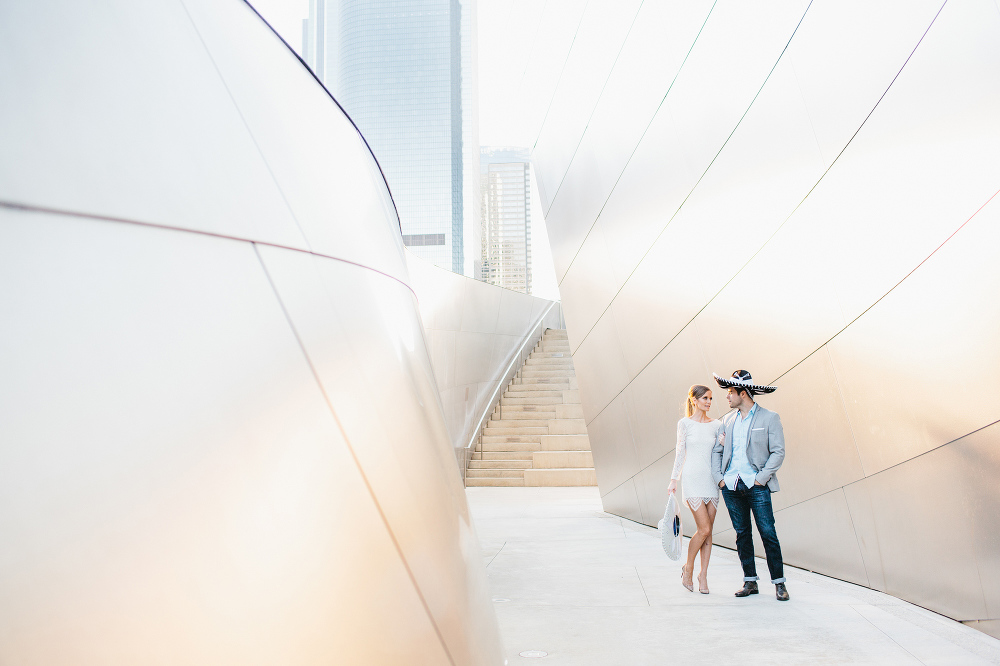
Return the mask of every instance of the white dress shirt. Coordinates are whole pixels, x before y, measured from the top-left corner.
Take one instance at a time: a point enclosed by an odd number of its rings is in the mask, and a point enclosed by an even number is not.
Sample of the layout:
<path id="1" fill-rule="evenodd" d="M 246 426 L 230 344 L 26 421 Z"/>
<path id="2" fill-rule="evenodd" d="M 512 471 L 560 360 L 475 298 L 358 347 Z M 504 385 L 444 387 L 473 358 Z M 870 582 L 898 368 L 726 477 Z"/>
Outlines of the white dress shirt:
<path id="1" fill-rule="evenodd" d="M 750 429 L 757 407 L 756 401 L 745 418 L 741 418 L 741 413 L 737 413 L 734 424 L 732 444 L 732 454 L 728 468 L 725 473 L 724 480 L 726 487 L 735 492 L 738 480 L 742 479 L 747 488 L 754 488 L 757 473 L 749 461 L 747 451 L 749 443 Z"/>

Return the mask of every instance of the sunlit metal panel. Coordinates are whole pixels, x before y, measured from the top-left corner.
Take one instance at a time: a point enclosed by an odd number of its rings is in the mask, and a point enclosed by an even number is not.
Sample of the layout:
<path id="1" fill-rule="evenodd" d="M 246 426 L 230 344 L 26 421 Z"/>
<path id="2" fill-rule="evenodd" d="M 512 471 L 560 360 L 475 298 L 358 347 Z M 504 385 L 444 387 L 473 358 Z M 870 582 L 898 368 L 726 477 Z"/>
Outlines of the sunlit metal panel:
<path id="1" fill-rule="evenodd" d="M 963 458 L 945 455 L 973 432 L 1000 419 L 993 406 L 956 398 L 987 393 L 998 363 L 996 337 L 1000 322 L 996 304 L 997 188 L 1000 184 L 1000 17 L 993 2 L 716 3 L 690 35 L 669 19 L 677 9 L 641 10 L 653 23 L 638 23 L 683 56 L 671 78 L 650 78 L 616 64 L 568 167 L 554 151 L 538 149 L 539 170 L 562 171 L 559 190 L 550 194 L 548 224 L 605 509 L 634 517 L 629 490 L 636 492 L 645 522 L 654 525 L 665 499 L 676 420 L 686 387 L 742 366 L 780 390 L 760 402 L 782 414 L 789 445 L 775 507 L 789 562 L 881 589 L 989 630 L 996 625 L 995 581 L 972 576 L 1000 556 L 993 518 L 983 510 L 992 494 L 959 488 L 1000 474 L 994 455 L 974 454 L 980 468 L 965 469 Z M 965 498 L 950 565 L 936 549 L 921 553 L 917 528 L 944 506 L 926 504 L 934 496 Z M 623 395 L 635 451 L 621 448 L 622 428 L 608 427 Z M 957 566 L 967 573 L 950 588 L 919 583 Z M 716 544 L 734 546 L 728 515 L 719 513 Z M 917 472 L 930 456 L 950 467 L 933 479 Z M 621 57 L 641 50 L 646 38 L 641 30 L 626 38 Z M 643 104 L 656 90 L 663 103 L 645 111 L 647 127 L 635 134 Z M 624 354 L 627 386 L 610 370 Z M 538 147 L 568 141 L 542 134 Z M 726 410 L 717 390 L 715 416 Z M 618 334 L 608 335 L 611 314 Z"/>
<path id="2" fill-rule="evenodd" d="M 15 663 L 219 663 L 500 664 L 502 651 L 418 307 L 408 275 L 392 202 L 363 140 L 326 93 L 245 3 L 156 1 L 145 3 L 5 2 L 0 12 L 0 244 L 2 400 L 0 520 L 9 538 L 3 548 L 0 661 Z"/>

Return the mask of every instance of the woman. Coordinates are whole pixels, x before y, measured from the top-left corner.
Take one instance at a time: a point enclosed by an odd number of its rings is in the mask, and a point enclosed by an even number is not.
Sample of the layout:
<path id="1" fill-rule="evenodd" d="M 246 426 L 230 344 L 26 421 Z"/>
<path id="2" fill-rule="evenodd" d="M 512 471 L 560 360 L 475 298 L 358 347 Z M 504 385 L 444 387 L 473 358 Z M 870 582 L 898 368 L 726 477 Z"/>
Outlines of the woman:
<path id="1" fill-rule="evenodd" d="M 681 572 L 682 585 L 693 592 L 693 567 L 696 554 L 700 553 L 701 567 L 698 579 L 700 592 L 708 595 L 707 572 L 711 552 L 713 527 L 719 500 L 719 489 L 712 477 L 711 458 L 721 425 L 721 421 L 712 419 L 708 415 L 712 400 L 712 392 L 707 386 L 695 385 L 689 389 L 686 406 L 686 417 L 681 419 L 678 423 L 675 461 L 668 492 L 675 493 L 678 479 L 684 478 L 684 498 L 693 513 L 698 530 L 690 539 L 687 560 Z"/>

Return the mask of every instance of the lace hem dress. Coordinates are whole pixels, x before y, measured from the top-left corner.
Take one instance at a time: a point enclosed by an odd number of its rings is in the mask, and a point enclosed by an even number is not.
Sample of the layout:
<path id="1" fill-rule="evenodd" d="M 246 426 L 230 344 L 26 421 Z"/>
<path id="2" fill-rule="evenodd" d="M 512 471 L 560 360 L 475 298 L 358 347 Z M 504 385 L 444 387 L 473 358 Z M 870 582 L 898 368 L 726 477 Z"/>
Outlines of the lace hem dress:
<path id="1" fill-rule="evenodd" d="M 678 422 L 675 460 L 671 480 L 683 480 L 683 497 L 693 511 L 711 502 L 717 509 L 719 501 L 719 490 L 711 472 L 711 461 L 712 451 L 718 439 L 722 423 L 718 419 L 703 423 L 685 417 Z"/>

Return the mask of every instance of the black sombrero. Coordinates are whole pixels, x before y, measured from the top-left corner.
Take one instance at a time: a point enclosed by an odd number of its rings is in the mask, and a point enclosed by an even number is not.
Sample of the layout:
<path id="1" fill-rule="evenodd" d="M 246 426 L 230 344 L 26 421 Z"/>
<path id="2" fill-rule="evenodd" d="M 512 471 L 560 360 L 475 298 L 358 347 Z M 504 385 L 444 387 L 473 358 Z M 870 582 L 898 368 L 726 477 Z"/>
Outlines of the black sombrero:
<path id="1" fill-rule="evenodd" d="M 749 372 L 745 370 L 735 370 L 730 378 L 724 378 L 715 373 L 712 374 L 719 386 L 723 388 L 742 388 L 746 389 L 753 395 L 768 394 L 775 391 L 777 387 L 758 385 L 753 383 L 752 378 Z"/>

